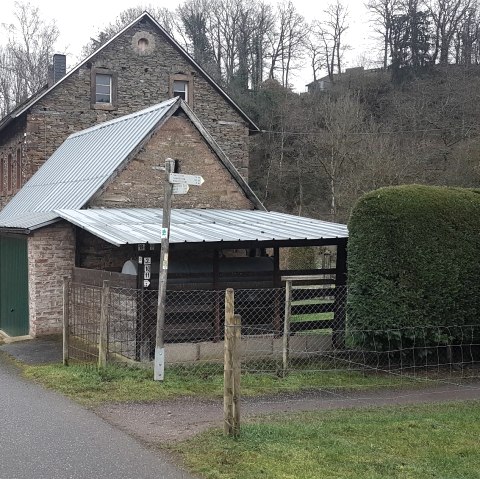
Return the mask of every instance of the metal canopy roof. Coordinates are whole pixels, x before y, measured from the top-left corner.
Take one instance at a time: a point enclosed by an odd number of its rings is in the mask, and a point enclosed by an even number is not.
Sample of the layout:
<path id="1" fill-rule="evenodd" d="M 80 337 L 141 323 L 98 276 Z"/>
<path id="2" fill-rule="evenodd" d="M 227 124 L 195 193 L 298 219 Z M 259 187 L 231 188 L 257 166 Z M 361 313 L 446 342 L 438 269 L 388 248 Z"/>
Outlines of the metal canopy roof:
<path id="1" fill-rule="evenodd" d="M 310 240 L 344 238 L 348 237 L 347 225 L 328 222 L 274 212 L 241 210 L 172 209 L 170 243 L 189 243 L 288 240 Z M 162 216 L 162 209 L 103 209 L 69 210 L 55 210 L 59 216 L 108 242 L 117 246 L 127 244 L 160 243 Z"/>

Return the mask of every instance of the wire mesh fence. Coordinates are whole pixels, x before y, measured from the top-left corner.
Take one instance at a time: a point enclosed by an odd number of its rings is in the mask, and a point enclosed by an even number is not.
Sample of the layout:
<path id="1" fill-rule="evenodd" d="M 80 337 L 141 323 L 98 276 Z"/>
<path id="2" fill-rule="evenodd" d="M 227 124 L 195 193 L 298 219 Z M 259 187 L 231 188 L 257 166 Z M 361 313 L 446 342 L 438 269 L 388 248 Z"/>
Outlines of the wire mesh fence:
<path id="1" fill-rule="evenodd" d="M 339 381 L 337 385 L 344 387 L 358 375 L 373 374 L 396 381 L 423 378 L 447 378 L 478 379 L 480 375 L 480 325 L 407 327 L 384 330 L 370 330 L 351 327 L 346 287 L 332 284 L 292 284 L 289 290 L 288 283 L 286 288 L 235 290 L 235 313 L 241 316 L 241 358 L 243 375 L 272 375 L 278 378 L 296 374 L 306 378 L 313 373 L 328 374 L 337 373 L 344 374 L 345 382 Z M 106 308 L 108 361 L 122 364 L 151 367 L 155 348 L 157 303 L 158 291 L 108 287 L 108 296 L 102 295 L 102 288 L 71 283 L 69 298 L 70 359 L 91 362 L 97 362 L 102 301 Z M 168 291 L 166 300 L 165 347 L 167 374 L 169 367 L 180 367 L 183 374 L 201 377 L 207 371 L 222 372 L 224 353 L 224 313 L 225 291 L 196 290 L 192 291 Z"/>

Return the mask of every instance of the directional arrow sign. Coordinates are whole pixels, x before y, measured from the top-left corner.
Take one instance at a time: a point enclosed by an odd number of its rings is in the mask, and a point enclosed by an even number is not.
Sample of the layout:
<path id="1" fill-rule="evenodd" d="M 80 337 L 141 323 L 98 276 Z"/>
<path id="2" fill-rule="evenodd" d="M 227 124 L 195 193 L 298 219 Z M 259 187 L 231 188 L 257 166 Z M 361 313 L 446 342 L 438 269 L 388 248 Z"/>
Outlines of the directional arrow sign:
<path id="1" fill-rule="evenodd" d="M 173 186 L 172 193 L 175 195 L 179 195 L 188 193 L 189 189 L 189 184 L 185 183 L 174 183 Z"/>
<path id="2" fill-rule="evenodd" d="M 173 184 L 183 184 L 199 186 L 203 184 L 204 180 L 202 176 L 198 175 L 193 175 L 174 173 L 169 173 L 169 182 Z"/>

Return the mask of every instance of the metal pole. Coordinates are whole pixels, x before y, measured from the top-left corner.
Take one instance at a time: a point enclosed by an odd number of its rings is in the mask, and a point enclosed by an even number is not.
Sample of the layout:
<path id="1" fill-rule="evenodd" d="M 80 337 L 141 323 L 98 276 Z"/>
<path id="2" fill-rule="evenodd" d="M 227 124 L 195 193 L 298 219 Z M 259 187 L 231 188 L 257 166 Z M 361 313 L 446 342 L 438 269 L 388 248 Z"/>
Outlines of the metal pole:
<path id="1" fill-rule="evenodd" d="M 154 380 L 164 380 L 165 355 L 164 350 L 164 334 L 166 293 L 168 268 L 169 242 L 172 194 L 173 186 L 169 180 L 169 175 L 174 172 L 175 160 L 168 158 L 165 163 L 164 198 L 163 207 L 162 232 L 160 258 L 159 277 L 159 288 L 157 310 L 156 341 L 155 349 L 154 370 Z"/>

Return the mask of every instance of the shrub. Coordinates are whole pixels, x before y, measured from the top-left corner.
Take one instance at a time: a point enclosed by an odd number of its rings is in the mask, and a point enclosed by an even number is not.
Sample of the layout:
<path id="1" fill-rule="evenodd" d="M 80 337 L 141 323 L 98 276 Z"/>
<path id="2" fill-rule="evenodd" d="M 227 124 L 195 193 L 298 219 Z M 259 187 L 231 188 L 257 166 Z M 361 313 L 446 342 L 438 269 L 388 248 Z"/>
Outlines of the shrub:
<path id="1" fill-rule="evenodd" d="M 460 341 L 464 325 L 480 325 L 480 196 L 477 191 L 466 189 L 411 185 L 385 188 L 368 193 L 359 200 L 352 213 L 349 223 L 348 266 L 349 278 L 348 325 L 350 329 L 370 330 L 372 333 L 362 333 L 363 340 L 384 350 L 415 341 L 415 332 L 422 328 L 422 338 L 426 345 L 439 342 L 439 330 L 443 342 Z M 391 330 L 401 330 L 393 334 Z"/>

